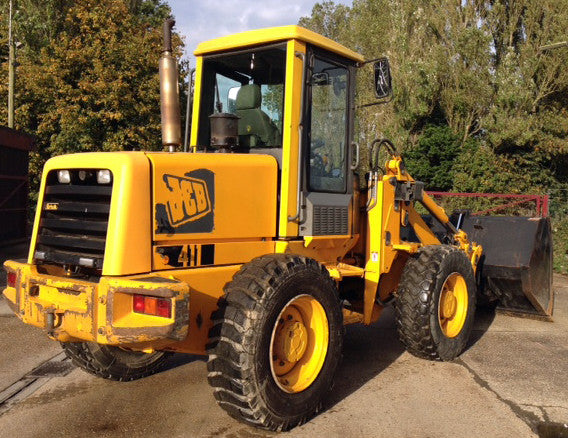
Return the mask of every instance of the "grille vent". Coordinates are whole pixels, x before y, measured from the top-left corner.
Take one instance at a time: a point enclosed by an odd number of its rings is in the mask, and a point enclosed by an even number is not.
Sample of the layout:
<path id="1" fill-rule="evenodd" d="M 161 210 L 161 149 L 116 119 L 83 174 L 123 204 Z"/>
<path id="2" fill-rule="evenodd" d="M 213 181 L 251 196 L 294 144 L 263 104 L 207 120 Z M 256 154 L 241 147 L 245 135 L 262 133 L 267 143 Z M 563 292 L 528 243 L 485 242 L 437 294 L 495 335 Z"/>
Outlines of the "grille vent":
<path id="1" fill-rule="evenodd" d="M 52 171 L 48 174 L 42 208 L 35 253 L 35 259 L 39 261 L 65 265 L 83 266 L 102 270 L 112 189 L 112 183 L 102 184 L 97 183 L 97 170 L 91 169 L 74 169 L 70 171 L 70 183 L 58 183 L 57 171 Z"/>
<path id="2" fill-rule="evenodd" d="M 320 206 L 314 206 L 313 221 L 313 235 L 343 235 L 348 234 L 348 207 Z"/>

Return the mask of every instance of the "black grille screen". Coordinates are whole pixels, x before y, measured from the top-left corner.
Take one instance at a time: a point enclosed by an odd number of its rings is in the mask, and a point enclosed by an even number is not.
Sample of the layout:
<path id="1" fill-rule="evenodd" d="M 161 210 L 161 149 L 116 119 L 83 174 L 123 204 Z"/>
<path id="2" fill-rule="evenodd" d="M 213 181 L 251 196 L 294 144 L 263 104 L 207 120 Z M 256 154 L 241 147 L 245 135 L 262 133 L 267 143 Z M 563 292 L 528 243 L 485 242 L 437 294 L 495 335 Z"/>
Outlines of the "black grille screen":
<path id="1" fill-rule="evenodd" d="M 313 235 L 343 235 L 348 234 L 348 207 L 334 207 L 314 206 L 313 227 Z"/>
<path id="2" fill-rule="evenodd" d="M 41 209 L 41 215 L 35 253 L 35 260 L 65 265 L 83 266 L 98 269 L 102 269 L 104 254 L 112 188 L 112 182 L 100 185 L 97 181 L 97 170 L 89 169 L 69 169 L 70 182 L 61 184 L 58 180 L 57 171 L 52 171 L 48 174 L 43 202 Z"/>

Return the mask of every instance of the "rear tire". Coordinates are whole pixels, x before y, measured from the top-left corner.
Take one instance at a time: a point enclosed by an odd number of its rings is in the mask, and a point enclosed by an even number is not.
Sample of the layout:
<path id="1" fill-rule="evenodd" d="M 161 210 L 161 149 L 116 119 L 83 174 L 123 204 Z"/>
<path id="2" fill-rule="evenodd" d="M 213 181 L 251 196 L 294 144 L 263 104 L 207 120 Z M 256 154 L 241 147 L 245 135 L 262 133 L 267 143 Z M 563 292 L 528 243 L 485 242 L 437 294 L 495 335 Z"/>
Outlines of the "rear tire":
<path id="1" fill-rule="evenodd" d="M 120 381 L 130 381 L 148 376 L 157 372 L 163 367 L 170 353 L 161 352 L 147 353 L 125 350 L 117 347 L 88 342 L 78 342 L 76 343 L 61 343 L 62 347 L 66 354 L 72 361 L 77 366 L 89 373 L 105 379 Z"/>
<path id="2" fill-rule="evenodd" d="M 408 260 L 402 274 L 397 294 L 396 305 L 396 316 L 399 338 L 411 354 L 425 359 L 449 361 L 455 359 L 465 348 L 473 327 L 476 303 L 476 286 L 472 266 L 465 253 L 457 248 L 447 245 L 424 246 Z"/>
<path id="3" fill-rule="evenodd" d="M 342 314 L 335 284 L 324 267 L 312 259 L 299 256 L 274 254 L 257 258 L 244 265 L 225 287 L 225 296 L 219 301 L 219 308 L 212 316 L 213 321 L 208 348 L 208 378 L 218 404 L 234 418 L 254 426 L 276 431 L 288 430 L 308 420 L 321 409 L 323 396 L 331 389 L 334 374 L 341 356 L 343 328 Z"/>

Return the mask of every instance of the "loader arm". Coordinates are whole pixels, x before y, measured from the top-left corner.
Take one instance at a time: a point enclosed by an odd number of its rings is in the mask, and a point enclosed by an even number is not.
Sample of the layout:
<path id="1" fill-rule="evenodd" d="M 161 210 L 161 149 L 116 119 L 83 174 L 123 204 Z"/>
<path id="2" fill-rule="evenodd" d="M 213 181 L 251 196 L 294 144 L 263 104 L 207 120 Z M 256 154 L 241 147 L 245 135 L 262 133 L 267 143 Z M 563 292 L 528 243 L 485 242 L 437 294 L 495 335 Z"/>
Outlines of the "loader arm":
<path id="1" fill-rule="evenodd" d="M 390 300 L 397 289 L 401 274 L 409 255 L 415 253 L 424 245 L 440 245 L 440 237 L 433 232 L 415 208 L 415 202 L 420 202 L 424 207 L 443 227 L 446 233 L 444 240 L 461 249 L 467 256 L 475 272 L 482 253 L 482 247 L 470 241 L 466 233 L 453 225 L 443 208 L 437 205 L 432 198 L 425 193 L 423 183 L 414 180 L 405 167 L 402 158 L 389 140 L 384 139 L 373 142 L 370 151 L 371 170 L 368 176 L 368 194 L 366 208 L 368 217 L 367 230 L 364 306 L 364 323 L 368 324 L 375 320 L 386 303 Z M 378 165 L 378 156 L 381 146 L 385 146 L 390 156 L 383 171 Z"/>

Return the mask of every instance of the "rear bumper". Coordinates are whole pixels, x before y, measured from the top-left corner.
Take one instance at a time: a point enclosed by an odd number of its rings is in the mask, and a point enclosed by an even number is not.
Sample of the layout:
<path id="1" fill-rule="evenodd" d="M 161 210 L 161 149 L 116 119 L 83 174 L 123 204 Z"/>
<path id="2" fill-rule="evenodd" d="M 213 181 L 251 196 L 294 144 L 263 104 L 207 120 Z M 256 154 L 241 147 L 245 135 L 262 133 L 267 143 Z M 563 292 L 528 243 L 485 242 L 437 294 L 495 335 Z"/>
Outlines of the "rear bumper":
<path id="1" fill-rule="evenodd" d="M 143 349 L 150 348 L 158 349 L 185 339 L 188 335 L 189 315 L 189 288 L 187 284 L 173 279 L 154 276 L 101 277 L 98 283 L 79 280 L 62 276 L 39 273 L 35 265 L 7 261 L 4 265 L 7 271 L 16 273 L 16 282 L 14 287 L 6 287 L 3 292 L 11 308 L 23 322 L 45 329 L 50 337 L 61 342 L 85 341 Z M 171 318 L 142 314 L 133 312 L 133 294 L 151 296 L 169 299 L 172 303 Z"/>

